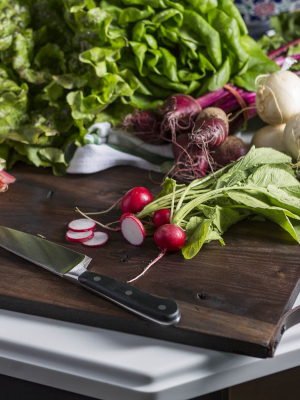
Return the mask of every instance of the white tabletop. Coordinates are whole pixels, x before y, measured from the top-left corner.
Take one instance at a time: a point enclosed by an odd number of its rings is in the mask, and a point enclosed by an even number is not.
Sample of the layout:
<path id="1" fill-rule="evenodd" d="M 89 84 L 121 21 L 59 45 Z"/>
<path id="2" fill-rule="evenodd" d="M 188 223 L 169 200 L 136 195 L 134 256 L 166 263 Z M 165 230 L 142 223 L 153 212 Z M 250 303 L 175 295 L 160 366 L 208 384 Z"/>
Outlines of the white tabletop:
<path id="1" fill-rule="evenodd" d="M 274 358 L 265 360 L 176 344 L 158 340 L 96 328 L 7 311 L 0 309 L 0 374 L 11 376 L 104 400 L 122 400 L 126 399 L 137 400 L 185 400 L 300 365 L 300 325 L 292 328 L 285 333 Z M 300 295 L 294 305 L 300 305 Z"/>

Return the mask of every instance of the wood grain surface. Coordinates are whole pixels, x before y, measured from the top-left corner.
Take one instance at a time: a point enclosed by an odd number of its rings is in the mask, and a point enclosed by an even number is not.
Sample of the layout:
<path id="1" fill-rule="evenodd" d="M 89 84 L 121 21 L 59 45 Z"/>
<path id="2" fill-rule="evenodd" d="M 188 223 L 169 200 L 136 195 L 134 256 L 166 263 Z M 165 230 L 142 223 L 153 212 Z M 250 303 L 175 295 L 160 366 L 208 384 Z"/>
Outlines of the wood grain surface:
<path id="1" fill-rule="evenodd" d="M 143 320 L 105 300 L 52 274 L 5 250 L 0 247 L 0 307 L 6 309 L 162 339 L 197 346 L 217 349 L 260 357 L 269 357 L 272 353 L 270 340 L 283 313 L 291 308 L 299 292 L 300 265 L 299 261 L 300 247 L 285 231 L 271 222 L 262 222 L 245 220 L 235 225 L 224 235 L 225 247 L 216 242 L 207 243 L 193 260 L 184 260 L 180 252 L 167 255 L 139 280 L 134 285 L 154 295 L 175 298 L 181 309 L 182 317 L 178 326 L 165 328 Z M 162 176 L 154 173 L 150 181 L 148 172 L 130 167 L 119 167 L 91 175 L 69 175 L 62 177 L 54 177 L 49 169 L 38 169 L 21 163 L 12 171 L 18 180 L 6 193 L 0 195 L 0 225 L 20 230 L 35 235 L 43 235 L 49 240 L 85 254 L 93 259 L 88 269 L 126 282 L 141 272 L 149 262 L 157 256 L 159 252 L 151 236 L 139 247 L 135 247 L 126 242 L 119 232 L 109 232 L 110 239 L 106 245 L 98 248 L 88 248 L 81 245 L 67 242 L 65 236 L 68 222 L 78 217 L 75 206 L 87 212 L 100 211 L 106 209 L 134 186 L 145 186 L 154 194 L 161 190 L 152 180 L 160 181 Z M 117 209 L 100 218 L 105 223 L 118 220 L 122 212 Z"/>

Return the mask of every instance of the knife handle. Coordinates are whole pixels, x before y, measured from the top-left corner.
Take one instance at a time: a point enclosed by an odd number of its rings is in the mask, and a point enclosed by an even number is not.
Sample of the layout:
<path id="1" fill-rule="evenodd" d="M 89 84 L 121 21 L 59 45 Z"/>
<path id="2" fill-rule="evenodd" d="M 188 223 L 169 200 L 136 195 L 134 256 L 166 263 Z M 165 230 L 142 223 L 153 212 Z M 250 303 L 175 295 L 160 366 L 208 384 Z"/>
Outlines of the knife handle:
<path id="1" fill-rule="evenodd" d="M 85 288 L 113 302 L 139 316 L 162 325 L 172 325 L 177 323 L 180 318 L 180 310 L 175 300 L 171 299 L 161 298 L 153 296 L 135 287 L 124 282 L 88 271 L 84 271 L 78 278 L 78 282 Z"/>

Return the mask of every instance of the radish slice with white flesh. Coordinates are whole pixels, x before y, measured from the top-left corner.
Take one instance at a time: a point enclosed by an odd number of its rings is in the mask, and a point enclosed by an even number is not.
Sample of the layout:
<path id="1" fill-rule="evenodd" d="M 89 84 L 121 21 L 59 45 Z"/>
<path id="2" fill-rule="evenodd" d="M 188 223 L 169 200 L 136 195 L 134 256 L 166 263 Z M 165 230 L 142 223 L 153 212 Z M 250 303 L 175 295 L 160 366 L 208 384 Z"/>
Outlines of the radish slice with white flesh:
<path id="1" fill-rule="evenodd" d="M 135 246 L 139 246 L 140 245 L 144 242 L 145 236 L 145 230 L 143 225 L 140 220 L 130 213 L 126 213 L 124 214 L 123 214 L 120 220 L 121 230 L 123 237 L 131 244 Z"/>
<path id="2" fill-rule="evenodd" d="M 94 237 L 94 233 L 93 231 L 79 232 L 75 232 L 71 230 L 68 230 L 66 234 L 66 239 L 71 242 L 82 243 L 87 241 L 93 238 Z"/>
<path id="3" fill-rule="evenodd" d="M 91 239 L 87 241 L 82 243 L 84 246 L 93 247 L 97 247 L 103 245 L 107 242 L 109 237 L 108 237 L 107 233 L 106 233 L 98 231 L 94 232 L 94 237 Z"/>
<path id="4" fill-rule="evenodd" d="M 83 219 L 78 219 L 71 221 L 68 225 L 68 229 L 75 232 L 84 232 L 93 230 L 96 226 L 96 223 L 88 219 L 82 218 Z"/>

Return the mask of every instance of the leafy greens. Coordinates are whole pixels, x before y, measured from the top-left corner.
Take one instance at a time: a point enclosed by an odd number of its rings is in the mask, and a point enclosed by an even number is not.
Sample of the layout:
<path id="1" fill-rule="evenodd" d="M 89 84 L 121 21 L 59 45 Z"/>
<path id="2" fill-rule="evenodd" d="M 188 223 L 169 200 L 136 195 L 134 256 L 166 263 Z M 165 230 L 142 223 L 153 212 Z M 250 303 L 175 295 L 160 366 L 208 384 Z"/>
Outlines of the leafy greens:
<path id="1" fill-rule="evenodd" d="M 39 166 L 52 166 L 55 174 L 63 174 L 67 165 L 63 155 L 66 147 L 72 140 L 78 145 L 83 144 L 86 131 L 92 123 L 106 120 L 116 123 L 135 108 L 156 108 L 168 95 L 179 92 L 197 96 L 208 91 L 219 89 L 230 80 L 249 90 L 253 90 L 255 77 L 260 73 L 275 72 L 279 67 L 264 54 L 254 40 L 247 36 L 247 28 L 232 0 L 182 0 L 178 2 L 170 0 L 113 0 L 109 1 L 79 0 L 0 0 L 1 25 L 0 30 L 0 145 L 9 169 L 18 159 Z"/>
<path id="2" fill-rule="evenodd" d="M 163 189 L 154 202 L 149 204 L 138 214 L 138 218 L 144 219 L 147 215 L 151 216 L 157 209 L 170 208 L 173 201 L 176 207 L 171 222 L 178 225 L 185 230 L 187 240 L 182 249 L 183 256 L 188 259 L 193 258 L 200 250 L 204 244 L 213 240 L 219 240 L 224 245 L 222 235 L 230 226 L 243 219 L 249 217 L 258 219 L 267 218 L 278 224 L 292 236 L 300 244 L 300 184 L 291 165 L 291 157 L 270 148 L 257 148 L 253 146 L 247 154 L 238 161 L 216 172 L 215 176 L 209 175 L 204 178 L 193 181 L 188 186 L 176 184 L 174 180 L 167 178 L 163 185 Z"/>

